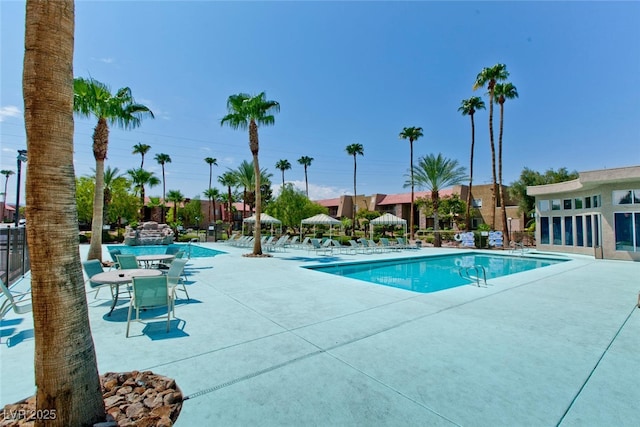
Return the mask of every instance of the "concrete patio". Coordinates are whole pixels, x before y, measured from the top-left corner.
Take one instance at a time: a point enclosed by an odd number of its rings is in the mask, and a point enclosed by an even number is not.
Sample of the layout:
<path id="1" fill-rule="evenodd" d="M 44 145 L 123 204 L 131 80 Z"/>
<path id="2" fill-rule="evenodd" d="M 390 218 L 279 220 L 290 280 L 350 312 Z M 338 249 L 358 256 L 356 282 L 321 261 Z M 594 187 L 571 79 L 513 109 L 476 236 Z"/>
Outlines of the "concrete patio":
<path id="1" fill-rule="evenodd" d="M 165 332 L 163 319 L 131 324 L 131 338 L 125 338 L 128 299 L 121 300 L 110 318 L 107 314 L 111 302 L 108 290 L 102 290 L 96 299 L 88 293 L 89 312 L 100 372 L 146 370 L 174 378 L 188 399 L 184 402 L 177 426 L 281 426 L 432 426 L 636 426 L 640 391 L 640 339 L 640 311 L 636 307 L 640 285 L 640 263 L 573 257 L 572 261 L 489 281 L 489 287 L 463 286 L 427 295 L 311 271 L 300 266 L 337 261 L 415 256 L 459 251 L 433 248 L 384 254 L 319 256 L 304 250 L 291 249 L 260 259 L 241 257 L 251 250 L 210 243 L 205 245 L 228 253 L 211 258 L 193 258 L 187 266 L 190 301 L 179 299 L 170 334 Z M 2 323 L 0 404 L 4 405 L 34 394 L 32 318 L 11 313 Z M 87 246 L 81 246 L 81 257 L 86 258 Z"/>

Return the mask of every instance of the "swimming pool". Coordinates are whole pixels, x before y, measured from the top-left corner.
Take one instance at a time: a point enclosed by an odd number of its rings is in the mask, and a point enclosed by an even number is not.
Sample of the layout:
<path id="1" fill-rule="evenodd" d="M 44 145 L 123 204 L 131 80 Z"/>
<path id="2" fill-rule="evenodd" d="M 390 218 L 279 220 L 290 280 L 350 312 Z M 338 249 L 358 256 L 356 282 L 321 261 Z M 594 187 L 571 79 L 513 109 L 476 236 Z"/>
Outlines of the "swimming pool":
<path id="1" fill-rule="evenodd" d="M 221 251 L 197 245 L 179 244 L 173 244 L 169 245 L 148 245 L 138 246 L 116 245 L 107 245 L 108 250 L 119 249 L 122 254 L 147 255 L 164 254 L 169 246 L 177 247 L 185 252 L 185 256 L 189 258 L 196 258 L 213 257 L 220 254 L 225 254 L 226 252 Z"/>
<path id="2" fill-rule="evenodd" d="M 544 267 L 566 261 L 565 259 L 516 257 L 504 255 L 489 255 L 478 253 L 467 252 L 459 254 L 385 260 L 317 266 L 311 266 L 303 267 L 321 272 L 332 274 L 422 293 L 429 293 L 473 283 L 473 282 L 460 276 L 459 271 L 470 267 L 471 274 L 475 275 L 474 266 L 481 266 L 485 268 L 487 280 L 499 277 Z"/>

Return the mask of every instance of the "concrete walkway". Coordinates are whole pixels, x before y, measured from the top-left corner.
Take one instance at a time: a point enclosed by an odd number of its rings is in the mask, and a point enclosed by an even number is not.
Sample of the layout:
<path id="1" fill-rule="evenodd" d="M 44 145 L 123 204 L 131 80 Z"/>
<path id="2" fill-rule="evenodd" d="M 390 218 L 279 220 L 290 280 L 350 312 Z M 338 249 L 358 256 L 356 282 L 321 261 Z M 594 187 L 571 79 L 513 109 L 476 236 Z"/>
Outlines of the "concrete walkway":
<path id="1" fill-rule="evenodd" d="M 426 249 L 385 254 L 324 256 L 294 249 L 263 259 L 241 257 L 250 250 L 217 244 L 205 244 L 229 253 L 211 258 L 191 259 L 188 265 L 190 302 L 179 299 L 170 334 L 165 333 L 163 320 L 132 324 L 131 338 L 125 338 L 128 299 L 121 302 L 109 318 L 109 291 L 88 295 L 90 319 L 101 373 L 113 371 L 150 370 L 176 379 L 186 397 L 177 426 L 432 426 L 636 426 L 640 387 L 640 311 L 636 307 L 640 285 L 640 263 L 599 260 L 579 256 L 565 263 L 491 280 L 488 288 L 465 286 L 429 294 L 420 294 L 304 269 L 299 266 L 338 261 L 427 255 L 459 251 L 454 249 Z M 11 403 L 33 394 L 33 333 L 31 317 L 10 315 L 2 323 L 0 404 Z M 84 259 L 87 247 L 80 248 Z"/>

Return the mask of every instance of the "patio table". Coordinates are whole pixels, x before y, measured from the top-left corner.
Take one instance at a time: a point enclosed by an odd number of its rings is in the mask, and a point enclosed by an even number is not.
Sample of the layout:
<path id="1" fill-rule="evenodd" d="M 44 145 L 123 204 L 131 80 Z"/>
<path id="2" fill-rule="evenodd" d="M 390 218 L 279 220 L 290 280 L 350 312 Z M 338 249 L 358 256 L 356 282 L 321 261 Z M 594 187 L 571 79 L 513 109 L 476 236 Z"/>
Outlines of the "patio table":
<path id="1" fill-rule="evenodd" d="M 162 263 L 160 262 L 171 260 L 175 258 L 175 255 L 169 254 L 152 254 L 148 255 L 144 255 L 136 256 L 137 261 L 145 264 L 145 268 L 149 268 L 155 263 Z"/>
<path id="2" fill-rule="evenodd" d="M 160 270 L 150 269 L 128 269 L 124 270 L 113 270 L 97 274 L 91 277 L 91 281 L 100 284 L 109 285 L 113 288 L 115 288 L 115 293 L 113 296 L 113 301 L 108 316 L 110 316 L 116 305 L 118 300 L 119 290 L 120 285 L 131 283 L 134 277 L 155 276 L 163 275 Z"/>

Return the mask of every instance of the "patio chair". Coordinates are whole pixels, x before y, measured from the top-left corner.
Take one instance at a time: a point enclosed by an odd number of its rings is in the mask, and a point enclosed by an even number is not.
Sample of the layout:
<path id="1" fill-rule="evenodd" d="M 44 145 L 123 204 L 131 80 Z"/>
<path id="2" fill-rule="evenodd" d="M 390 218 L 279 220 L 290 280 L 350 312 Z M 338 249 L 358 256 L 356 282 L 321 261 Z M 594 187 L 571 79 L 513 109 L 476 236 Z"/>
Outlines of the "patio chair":
<path id="1" fill-rule="evenodd" d="M 116 255 L 120 269 L 136 269 L 140 268 L 139 266 L 135 255 L 127 254 L 119 254 L 121 255 Z"/>
<path id="2" fill-rule="evenodd" d="M 168 277 L 164 276 L 140 277 L 134 277 L 132 283 L 133 295 L 130 301 L 127 320 L 126 337 L 129 337 L 130 324 L 132 311 L 135 307 L 136 315 L 135 320 L 141 322 L 139 315 L 141 309 L 149 309 L 167 306 L 167 326 L 166 331 L 169 332 L 170 328 L 170 321 L 172 310 L 175 318 L 175 309 L 172 298 L 172 293 L 169 288 Z"/>
<path id="3" fill-rule="evenodd" d="M 112 267 L 112 268 L 119 269 L 119 265 L 117 261 L 117 257 L 116 256 L 121 254 L 121 250 L 119 249 L 110 249 L 109 252 L 111 258 L 114 263 Z"/>
<path id="4" fill-rule="evenodd" d="M 391 244 L 391 243 L 388 238 L 381 237 L 379 240 L 381 244 L 382 248 L 383 248 L 390 251 L 398 251 L 399 249 L 398 245 L 396 244 Z"/>
<path id="5" fill-rule="evenodd" d="M 348 242 L 350 246 L 349 247 L 350 251 L 353 251 L 354 254 L 361 253 L 365 253 L 364 250 L 363 246 L 359 245 L 355 240 L 352 239 L 348 241 Z"/>
<path id="6" fill-rule="evenodd" d="M 370 245 L 368 240 L 364 238 L 360 238 L 358 241 L 361 247 L 363 252 L 361 253 L 373 253 L 375 249 L 375 246 Z"/>
<path id="7" fill-rule="evenodd" d="M 175 290 L 182 290 L 186 295 L 188 301 L 190 299 L 184 282 L 182 279 L 183 274 L 186 282 L 186 276 L 184 272 L 184 268 L 188 260 L 182 259 L 177 259 L 172 262 L 170 267 L 166 274 L 171 292 L 173 293 L 172 297 L 175 301 Z"/>
<path id="8" fill-rule="evenodd" d="M 94 297 L 95 300 L 101 288 L 105 286 L 104 284 L 93 283 L 90 279 L 97 274 L 104 272 L 103 266 L 98 259 L 94 259 L 82 262 L 83 268 L 88 278 L 89 285 L 91 288 L 96 290 Z"/>
<path id="9" fill-rule="evenodd" d="M 294 246 L 298 244 L 299 236 L 296 235 L 290 240 L 286 242 L 284 246 L 287 247 L 289 247 Z"/>
<path id="10" fill-rule="evenodd" d="M 174 255 L 180 251 L 181 251 L 180 247 L 179 246 L 171 245 L 169 246 L 168 246 L 165 252 L 165 253 L 170 255 Z"/>
<path id="11" fill-rule="evenodd" d="M 5 284 L 4 281 L 1 281 L 2 295 L 5 299 L 0 306 L 0 320 L 4 318 L 5 314 L 12 310 L 17 314 L 25 314 L 32 311 L 32 305 L 30 301 L 31 292 L 17 293 L 12 293 Z"/>
<path id="12" fill-rule="evenodd" d="M 299 243 L 296 247 L 299 249 L 308 249 L 311 244 L 311 238 L 309 237 L 305 237 L 302 242 Z"/>
<path id="13" fill-rule="evenodd" d="M 174 260 L 183 258 L 185 253 L 183 250 L 178 250 L 178 251 L 174 253 L 174 258 L 163 262 L 158 263 L 158 268 L 161 269 L 168 270 L 173 262 Z"/>
<path id="14" fill-rule="evenodd" d="M 331 246 L 326 246 L 320 243 L 320 240 L 316 239 L 312 239 L 310 240 L 311 244 L 311 247 L 307 250 L 311 251 L 312 250 L 317 254 L 320 252 L 326 254 L 324 255 L 331 254 L 332 250 Z"/>

